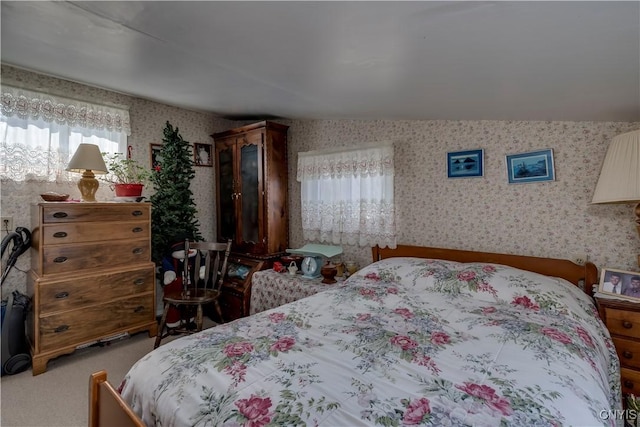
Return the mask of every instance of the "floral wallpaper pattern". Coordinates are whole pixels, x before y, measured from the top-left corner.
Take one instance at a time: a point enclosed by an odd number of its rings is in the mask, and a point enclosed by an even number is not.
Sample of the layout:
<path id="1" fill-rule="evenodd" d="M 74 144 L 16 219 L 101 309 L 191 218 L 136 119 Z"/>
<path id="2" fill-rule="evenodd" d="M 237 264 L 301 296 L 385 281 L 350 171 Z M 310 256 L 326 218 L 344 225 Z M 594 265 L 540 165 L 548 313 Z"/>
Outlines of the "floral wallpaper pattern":
<path id="1" fill-rule="evenodd" d="M 619 268 L 640 271 L 637 260 L 640 249 L 640 237 L 636 231 L 632 205 L 590 205 L 591 199 L 609 142 L 615 135 L 640 128 L 640 123 L 595 122 L 449 121 L 357 120 L 282 121 L 289 126 L 289 176 L 295 176 L 298 152 L 367 144 L 394 143 L 396 168 L 395 191 L 398 243 L 407 244 L 572 259 L 577 255 L 585 255 L 599 267 Z M 552 182 L 508 184 L 505 155 L 553 148 L 556 180 Z M 448 179 L 446 169 L 446 152 L 484 148 L 485 162 L 485 176 L 480 178 Z M 300 211 L 300 183 L 290 181 L 290 246 L 295 247 L 302 245 Z M 351 257 L 361 265 L 369 263 L 372 256 L 369 248 L 345 248 L 345 257 Z"/>
<path id="2" fill-rule="evenodd" d="M 297 152 L 389 142 L 394 142 L 396 171 L 395 186 L 398 243 L 572 259 L 577 255 L 585 255 L 600 268 L 604 267 L 638 271 L 637 256 L 640 252 L 640 237 L 636 231 L 632 205 L 589 205 L 610 139 L 615 135 L 640 128 L 640 123 L 608 122 L 442 121 L 380 120 L 274 120 L 288 126 L 290 248 L 303 246 L 300 212 L 300 185 L 296 179 Z M 225 120 L 206 113 L 195 112 L 2 65 L 2 80 L 8 84 L 79 99 L 92 100 L 109 105 L 130 108 L 132 134 L 128 142 L 133 148 L 133 158 L 149 162 L 149 143 L 162 143 L 162 133 L 166 121 L 179 128 L 184 139 L 192 143 L 212 143 L 210 134 L 250 123 Z M 78 195 L 75 183 L 48 184 L 44 189 L 40 183 L 16 183 L 3 181 L 1 191 L 2 216 L 14 216 L 14 226 L 30 226 L 30 205 L 40 201 L 39 194 L 44 191 L 65 191 Z M 545 148 L 553 148 L 556 180 L 550 183 L 507 184 L 505 156 Z M 192 186 L 198 209 L 202 235 L 209 240 L 215 238 L 215 168 L 196 167 L 196 177 Z M 485 177 L 464 179 L 447 179 L 446 152 L 483 148 L 485 155 Z M 371 262 L 371 249 L 355 247 L 344 247 L 343 260 L 352 259 L 363 266 Z M 2 290 L 3 294 L 15 288 L 25 289 L 26 275 L 13 270 Z M 97 195 L 100 200 L 109 200 L 114 195 L 104 184 Z M 24 272 L 29 269 L 29 258 L 26 253 L 18 261 L 17 267 Z"/>
<path id="3" fill-rule="evenodd" d="M 219 118 L 207 113 L 197 112 L 166 105 L 151 101 L 51 77 L 23 70 L 2 64 L 1 69 L 2 83 L 65 97 L 129 109 L 131 130 L 128 143 L 132 148 L 132 158 L 150 166 L 150 143 L 162 144 L 163 131 L 167 121 L 178 128 L 183 138 L 192 144 L 196 143 L 213 144 L 211 134 L 237 126 L 235 122 Z M 21 183 L 3 180 L 0 191 L 2 216 L 13 216 L 14 227 L 21 226 L 31 229 L 30 209 L 31 205 L 42 201 L 39 195 L 46 191 L 64 192 L 78 199 L 80 194 L 75 182 L 51 183 L 31 182 Z M 201 233 L 207 239 L 213 239 L 215 235 L 215 192 L 212 167 L 195 167 L 196 176 L 191 186 L 197 206 Z M 26 288 L 26 272 L 30 267 L 30 255 L 27 251 L 19 259 L 2 288 L 3 297 L 16 288 L 22 291 Z M 114 194 L 106 183 L 101 184 L 96 196 L 99 201 L 113 200 Z M 143 196 L 149 197 L 152 188 L 145 188 Z"/>

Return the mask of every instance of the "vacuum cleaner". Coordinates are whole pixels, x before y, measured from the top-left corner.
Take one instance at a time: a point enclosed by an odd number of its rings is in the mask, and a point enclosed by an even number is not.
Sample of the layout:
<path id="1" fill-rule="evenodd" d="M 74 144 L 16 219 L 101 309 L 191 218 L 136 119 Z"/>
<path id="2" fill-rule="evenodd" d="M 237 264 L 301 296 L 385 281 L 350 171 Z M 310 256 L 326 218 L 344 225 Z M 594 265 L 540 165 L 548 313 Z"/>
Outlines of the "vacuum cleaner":
<path id="1" fill-rule="evenodd" d="M 28 369 L 31 365 L 31 358 L 25 332 L 25 321 L 30 302 L 29 297 L 16 290 L 11 293 L 6 302 L 2 300 L 2 308 L 0 330 L 1 375 L 12 375 Z M 2 239 L 1 248 L 3 261 L 6 250 L 11 248 L 6 261 L 3 265 L 2 278 L 0 282 L 0 287 L 20 256 L 29 249 L 31 242 L 31 233 L 26 228 L 18 227 L 14 232 L 10 232 Z"/>

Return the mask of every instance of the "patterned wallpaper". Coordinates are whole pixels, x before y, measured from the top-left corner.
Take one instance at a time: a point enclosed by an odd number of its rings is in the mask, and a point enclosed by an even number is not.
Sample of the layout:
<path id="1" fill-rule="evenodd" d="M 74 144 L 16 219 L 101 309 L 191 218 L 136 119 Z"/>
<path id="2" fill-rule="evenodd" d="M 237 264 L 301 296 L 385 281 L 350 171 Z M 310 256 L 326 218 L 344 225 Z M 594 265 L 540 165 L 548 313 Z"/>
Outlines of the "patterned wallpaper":
<path id="1" fill-rule="evenodd" d="M 324 121 L 281 121 L 289 126 L 289 176 L 293 177 L 289 184 L 291 218 L 290 238 L 293 248 L 303 244 L 300 217 L 300 185 L 295 181 L 296 153 L 312 150 L 370 144 L 392 141 L 395 147 L 395 190 L 398 234 L 398 243 L 571 259 L 578 254 L 586 255 L 596 266 L 640 271 L 636 258 L 640 251 L 640 237 L 636 231 L 632 205 L 589 205 L 610 139 L 615 135 L 640 128 L 640 123 L 566 122 L 446 121 L 352 120 Z M 545 149 L 553 148 L 556 180 L 552 182 L 508 184 L 505 155 Z M 446 152 L 484 148 L 486 174 L 480 178 L 448 179 L 446 169 Z M 369 248 L 345 247 L 345 257 L 353 258 L 361 264 L 369 262 L 371 256 Z"/>
<path id="2" fill-rule="evenodd" d="M 584 122 L 418 121 L 385 120 L 275 120 L 289 126 L 289 178 L 290 248 L 303 246 L 300 216 L 300 186 L 295 180 L 297 152 L 394 141 L 396 169 L 396 205 L 399 243 L 564 258 L 585 255 L 598 266 L 639 271 L 635 258 L 640 251 L 640 239 L 634 226 L 632 205 L 589 205 L 609 140 L 615 135 L 640 128 L 640 123 Z M 209 114 L 190 111 L 17 69 L 2 64 L 2 82 L 74 98 L 87 99 L 130 108 L 132 131 L 129 141 L 136 159 L 147 162 L 149 158 L 149 143 L 160 143 L 166 120 L 179 128 L 184 139 L 190 142 L 211 143 L 210 134 L 248 123 L 224 120 Z M 553 148 L 556 180 L 552 182 L 521 184 L 507 184 L 505 155 Z M 74 184 L 22 184 L 2 182 L 2 215 L 14 216 L 14 226 L 30 227 L 29 205 L 38 201 L 42 191 L 67 191 L 79 196 Z M 199 213 L 202 234 L 209 240 L 215 237 L 215 217 L 213 168 L 196 167 L 196 177 L 192 186 Z M 485 152 L 485 176 L 480 178 L 448 179 L 446 172 L 446 152 L 482 148 Z M 371 248 L 345 247 L 343 259 L 353 259 L 363 266 L 371 261 Z M 25 274 L 14 270 L 2 290 L 4 294 L 14 288 L 25 289 Z M 101 200 L 112 198 L 113 193 L 104 185 L 97 196 Z M 29 257 L 23 254 L 17 267 L 25 272 L 29 267 Z"/>
<path id="3" fill-rule="evenodd" d="M 80 84 L 26 71 L 3 64 L 1 68 L 2 82 L 11 85 L 87 101 L 122 107 L 129 108 L 132 132 L 127 141 L 133 147 L 132 158 L 150 165 L 150 143 L 162 143 L 164 129 L 167 121 L 178 128 L 183 138 L 191 143 L 214 143 L 210 135 L 236 126 L 235 122 L 215 117 L 211 114 L 191 111 Z M 1 206 L 2 216 L 12 216 L 14 220 L 14 227 L 21 226 L 31 229 L 30 210 L 31 205 L 42 201 L 38 194 L 47 191 L 65 192 L 76 198 L 81 196 L 75 183 L 43 183 L 38 182 L 18 183 L 3 180 L 1 190 Z M 195 167 L 196 176 L 191 186 L 197 206 L 201 233 L 207 239 L 213 239 L 215 232 L 215 192 L 212 167 Z M 19 270 L 26 271 L 30 268 L 30 259 L 28 251 L 19 258 L 15 268 L 11 272 L 2 288 L 2 296 L 16 288 L 24 291 L 26 284 L 26 275 Z M 107 184 L 102 183 L 96 196 L 99 201 L 113 200 L 114 194 Z M 145 188 L 143 195 L 149 197 L 151 189 Z"/>

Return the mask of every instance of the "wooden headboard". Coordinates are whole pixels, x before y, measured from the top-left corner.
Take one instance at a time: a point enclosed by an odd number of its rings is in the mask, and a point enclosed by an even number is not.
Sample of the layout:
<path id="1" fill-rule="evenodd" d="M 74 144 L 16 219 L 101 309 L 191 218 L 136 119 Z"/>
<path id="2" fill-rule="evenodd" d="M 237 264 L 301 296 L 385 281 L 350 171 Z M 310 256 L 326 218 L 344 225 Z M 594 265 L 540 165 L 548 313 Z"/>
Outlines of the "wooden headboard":
<path id="1" fill-rule="evenodd" d="M 483 252 L 403 245 L 398 245 L 396 249 L 372 247 L 373 261 L 394 257 L 413 257 L 448 260 L 460 262 L 480 262 L 506 265 L 550 276 L 562 278 L 574 284 L 591 296 L 593 295 L 593 285 L 598 283 L 599 279 L 597 267 L 592 263 L 588 262 L 583 265 L 579 265 L 565 259 L 546 258 Z"/>

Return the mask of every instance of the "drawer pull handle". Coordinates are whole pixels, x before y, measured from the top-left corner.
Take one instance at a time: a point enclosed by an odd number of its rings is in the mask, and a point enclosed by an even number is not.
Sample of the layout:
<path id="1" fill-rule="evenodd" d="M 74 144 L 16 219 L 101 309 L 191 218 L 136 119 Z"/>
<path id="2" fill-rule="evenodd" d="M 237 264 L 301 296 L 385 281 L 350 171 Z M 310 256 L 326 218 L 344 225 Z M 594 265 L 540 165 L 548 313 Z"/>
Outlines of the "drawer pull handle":
<path id="1" fill-rule="evenodd" d="M 138 255 L 143 253 L 144 251 L 144 249 L 142 248 L 134 248 L 132 252 L 133 254 Z"/>
<path id="2" fill-rule="evenodd" d="M 55 238 L 62 238 L 67 237 L 67 233 L 65 232 L 57 232 L 53 234 L 54 239 Z"/>
<path id="3" fill-rule="evenodd" d="M 55 333 L 59 333 L 67 331 L 69 328 L 69 326 L 67 325 L 63 325 L 56 327 L 54 330 Z"/>
<path id="4" fill-rule="evenodd" d="M 628 389 L 632 389 L 634 385 L 633 381 L 629 380 L 625 380 L 624 383 L 624 387 Z"/>
<path id="5" fill-rule="evenodd" d="M 69 293 L 65 291 L 61 292 L 60 292 L 56 294 L 55 293 L 55 298 L 58 299 L 63 299 L 68 297 L 69 295 Z"/>
<path id="6" fill-rule="evenodd" d="M 631 359 L 633 357 L 633 353 L 631 351 L 625 350 L 622 354 L 624 358 Z"/>
<path id="7" fill-rule="evenodd" d="M 623 320 L 622 326 L 627 329 L 631 329 L 633 325 L 632 322 L 625 320 L 624 322 Z"/>
<path id="8" fill-rule="evenodd" d="M 132 212 L 132 215 L 135 216 L 141 216 L 143 214 L 142 211 L 138 210 L 136 210 Z"/>
<path id="9" fill-rule="evenodd" d="M 55 218 L 65 218 L 69 215 L 65 212 L 57 212 L 53 214 L 54 219 Z"/>
<path id="10" fill-rule="evenodd" d="M 66 262 L 68 258 L 63 256 L 59 256 L 61 257 L 56 257 L 53 261 L 53 262 L 58 263 L 62 263 Z"/>
<path id="11" fill-rule="evenodd" d="M 145 282 L 145 280 L 141 278 L 134 280 L 134 285 L 139 286 L 144 284 Z"/>
<path id="12" fill-rule="evenodd" d="M 132 229 L 132 232 L 137 233 L 141 232 L 144 230 L 140 227 L 136 227 Z"/>
<path id="13" fill-rule="evenodd" d="M 139 306 L 134 309 L 135 314 L 136 313 L 139 313 L 143 311 L 145 307 L 143 306 Z"/>

